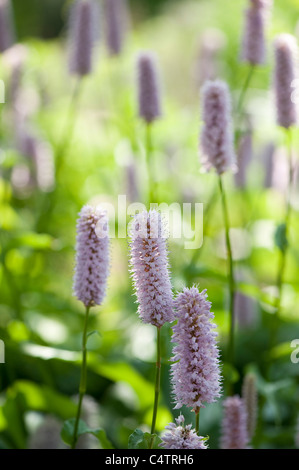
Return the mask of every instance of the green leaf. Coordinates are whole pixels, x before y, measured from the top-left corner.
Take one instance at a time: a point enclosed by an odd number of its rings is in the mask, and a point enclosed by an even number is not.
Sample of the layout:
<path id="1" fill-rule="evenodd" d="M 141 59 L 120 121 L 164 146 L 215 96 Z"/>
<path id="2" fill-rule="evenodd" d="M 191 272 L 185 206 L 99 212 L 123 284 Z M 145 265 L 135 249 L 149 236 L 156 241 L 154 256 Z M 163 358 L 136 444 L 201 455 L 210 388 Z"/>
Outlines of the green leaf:
<path id="1" fill-rule="evenodd" d="M 88 338 L 96 334 L 99 336 L 101 336 L 101 335 L 98 330 L 94 330 L 88 333 L 87 334 L 87 338 Z"/>
<path id="2" fill-rule="evenodd" d="M 288 245 L 288 243 L 286 231 L 286 225 L 284 224 L 280 224 L 277 228 L 274 236 L 275 244 L 283 253 L 285 251 Z"/>
<path id="3" fill-rule="evenodd" d="M 145 434 L 141 429 L 136 429 L 129 437 L 128 448 L 131 449 L 149 449 L 150 447 L 150 443 L 152 436 L 152 434 L 146 432 Z M 160 440 L 156 434 L 154 434 L 154 443 L 153 448 L 156 448 L 158 445 Z"/>
<path id="4" fill-rule="evenodd" d="M 78 428 L 77 437 L 86 434 L 91 434 L 97 438 L 101 445 L 102 449 L 114 449 L 111 443 L 108 439 L 104 430 L 101 428 L 92 429 L 88 427 L 84 421 L 80 419 L 79 421 Z M 71 446 L 73 439 L 74 429 L 76 418 L 72 418 L 66 421 L 65 420 L 61 433 L 61 437 L 63 441 L 67 444 Z"/>
<path id="5" fill-rule="evenodd" d="M 17 240 L 18 244 L 32 248 L 38 250 L 44 250 L 51 249 L 52 247 L 53 239 L 50 235 L 46 234 L 42 234 L 31 232 L 27 232 L 18 237 Z"/>

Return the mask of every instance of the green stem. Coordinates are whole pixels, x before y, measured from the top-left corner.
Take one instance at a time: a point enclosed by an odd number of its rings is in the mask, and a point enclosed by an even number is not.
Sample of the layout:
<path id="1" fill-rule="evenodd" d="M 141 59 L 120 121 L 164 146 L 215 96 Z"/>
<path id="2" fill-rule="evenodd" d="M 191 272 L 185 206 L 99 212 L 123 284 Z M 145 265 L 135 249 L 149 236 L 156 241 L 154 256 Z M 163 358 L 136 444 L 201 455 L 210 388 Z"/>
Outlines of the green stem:
<path id="1" fill-rule="evenodd" d="M 246 78 L 242 88 L 240 94 L 238 101 L 236 110 L 237 116 L 238 117 L 241 113 L 245 97 L 255 70 L 255 66 L 254 64 L 250 64 Z"/>
<path id="2" fill-rule="evenodd" d="M 160 390 L 161 372 L 161 328 L 157 326 L 157 351 L 156 370 L 155 391 L 154 400 L 154 404 L 152 420 L 151 431 L 150 449 L 154 448 L 153 447 L 155 436 L 156 420 L 158 408 Z"/>
<path id="3" fill-rule="evenodd" d="M 78 104 L 83 82 L 81 77 L 79 77 L 76 82 L 74 88 L 70 101 L 65 124 L 61 139 L 55 150 L 55 178 L 56 186 L 59 186 L 59 178 L 63 164 L 65 155 L 66 155 L 72 139 L 74 131 L 77 114 Z M 43 222 L 46 220 L 48 224 L 56 204 L 57 195 L 54 189 L 51 194 L 46 194 L 43 199 L 41 205 L 40 214 L 37 220 L 36 227 L 37 230 L 43 229 Z"/>
<path id="4" fill-rule="evenodd" d="M 284 235 L 285 243 L 280 249 L 280 255 L 277 278 L 276 284 L 278 293 L 275 304 L 275 320 L 274 331 L 272 339 L 272 346 L 274 346 L 276 341 L 276 336 L 278 327 L 279 313 L 280 315 L 282 297 L 283 289 L 283 282 L 285 273 L 286 263 L 288 248 L 288 238 L 291 216 L 292 208 L 291 203 L 291 199 L 293 188 L 293 182 L 294 168 L 292 154 L 292 137 L 290 129 L 286 129 L 286 145 L 288 150 L 289 176 L 287 192 L 286 203 L 286 209 L 284 223 Z"/>
<path id="5" fill-rule="evenodd" d="M 87 329 L 90 307 L 86 307 L 86 310 L 84 326 L 82 341 L 82 357 L 81 374 L 79 390 L 79 399 L 78 404 L 75 424 L 74 429 L 73 440 L 71 448 L 74 449 L 76 445 L 78 438 L 78 429 L 80 417 L 81 413 L 82 403 L 86 390 L 87 363 Z"/>
<path id="6" fill-rule="evenodd" d="M 148 123 L 147 122 L 146 127 L 145 147 L 146 157 L 147 173 L 148 179 L 148 200 L 149 204 L 155 201 L 153 199 L 154 197 L 153 182 L 152 165 L 151 157 L 152 153 L 152 123 Z"/>
<path id="7" fill-rule="evenodd" d="M 232 365 L 234 362 L 234 332 L 235 326 L 234 303 L 235 290 L 234 269 L 232 251 L 229 230 L 230 229 L 228 213 L 226 197 L 224 189 L 221 175 L 219 175 L 219 185 L 221 196 L 222 207 L 224 220 L 225 230 L 225 236 L 229 270 L 228 274 L 229 292 L 229 301 L 230 323 L 229 332 L 228 355 L 228 360 Z"/>
<path id="8" fill-rule="evenodd" d="M 198 435 L 199 433 L 199 422 L 200 412 L 200 408 L 198 408 L 195 412 L 195 430 Z"/>
<path id="9" fill-rule="evenodd" d="M 76 120 L 77 111 L 79 100 L 82 84 L 82 77 L 79 77 L 76 82 L 74 88 L 71 98 L 67 114 L 66 122 L 64 131 L 60 142 L 56 150 L 55 160 L 56 164 L 56 179 L 58 178 L 63 162 L 65 154 L 66 154 L 72 139 L 73 134 Z"/>

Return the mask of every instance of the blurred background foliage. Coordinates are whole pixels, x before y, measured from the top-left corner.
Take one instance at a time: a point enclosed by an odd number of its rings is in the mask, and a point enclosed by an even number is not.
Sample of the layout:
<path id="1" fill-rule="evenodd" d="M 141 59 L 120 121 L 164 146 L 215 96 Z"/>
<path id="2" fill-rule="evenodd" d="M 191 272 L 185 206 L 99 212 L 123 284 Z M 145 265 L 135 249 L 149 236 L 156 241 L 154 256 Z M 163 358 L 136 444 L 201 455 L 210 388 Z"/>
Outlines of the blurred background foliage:
<path id="1" fill-rule="evenodd" d="M 115 58 L 108 57 L 103 36 L 97 51 L 95 72 L 83 82 L 73 137 L 53 188 L 37 188 L 29 179 L 30 159 L 17 147 L 15 113 L 24 114 L 28 131 L 55 152 L 62 136 L 74 81 L 67 72 L 66 24 L 68 0 L 13 0 L 17 38 L 23 45 L 22 78 L 17 107 L 13 108 L 11 90 L 12 62 L 1 56 L 0 75 L 6 83 L 7 102 L 1 106 L 0 253 L 0 337 L 5 343 L 6 364 L 0 364 L 0 448 L 36 447 L 36 430 L 51 418 L 53 445 L 58 445 L 62 420 L 74 417 L 80 372 L 80 353 L 84 309 L 72 295 L 76 217 L 83 204 L 107 201 L 117 207 L 118 195 L 126 193 L 128 200 L 144 200 L 144 126 L 137 118 L 135 58 L 140 49 L 152 49 L 158 54 L 163 87 L 163 118 L 154 127 L 153 165 L 156 173 L 157 202 L 202 202 L 204 206 L 204 244 L 199 250 L 185 250 L 182 240 L 170 240 L 170 258 L 174 290 L 195 284 L 208 290 L 220 336 L 220 348 L 225 351 L 228 322 L 227 314 L 226 265 L 220 204 L 213 194 L 218 187 L 214 174 L 201 174 L 198 152 L 200 64 L 200 52 L 205 32 L 213 28 L 214 40 L 220 48 L 217 66 L 218 75 L 230 84 L 234 105 L 247 73 L 246 66 L 238 61 L 245 0 L 220 0 L 130 1 L 130 26 L 122 56 Z M 275 0 L 268 30 L 268 65 L 257 70 L 247 97 L 246 108 L 253 130 L 252 159 L 247 169 L 245 187 L 237 186 L 233 175 L 225 175 L 238 277 L 238 290 L 246 299 L 239 308 L 235 370 L 224 364 L 223 373 L 234 377 L 236 392 L 240 393 L 244 374 L 252 370 L 258 378 L 259 404 L 259 423 L 254 443 L 259 448 L 294 447 L 295 422 L 299 411 L 299 367 L 290 360 L 292 340 L 299 337 L 299 278 L 298 274 L 299 244 L 299 193 L 294 194 L 291 240 L 277 343 L 272 346 L 273 312 L 271 301 L 275 283 L 279 252 L 274 235 L 276 227 L 283 218 L 286 187 L 284 181 L 284 135 L 276 126 L 271 87 L 273 64 L 271 42 L 276 34 L 282 32 L 295 33 L 299 9 L 299 0 Z M 109 287 L 105 303 L 92 311 L 88 330 L 100 332 L 88 339 L 88 389 L 90 413 L 104 429 L 115 447 L 126 448 L 129 436 L 136 427 L 149 431 L 153 400 L 155 341 L 153 327 L 140 323 L 129 273 L 127 239 L 112 239 Z M 179 413 L 173 409 L 169 379 L 170 327 L 163 329 L 162 393 L 157 424 L 159 432 Z M 200 433 L 209 436 L 209 447 L 218 448 L 222 410 L 220 401 L 201 410 Z M 294 148 L 298 149 L 298 129 L 293 132 Z M 267 166 L 267 154 L 272 150 L 272 166 Z M 264 183 L 271 172 L 274 176 L 269 184 Z M 184 409 L 189 422 L 192 413 Z"/>

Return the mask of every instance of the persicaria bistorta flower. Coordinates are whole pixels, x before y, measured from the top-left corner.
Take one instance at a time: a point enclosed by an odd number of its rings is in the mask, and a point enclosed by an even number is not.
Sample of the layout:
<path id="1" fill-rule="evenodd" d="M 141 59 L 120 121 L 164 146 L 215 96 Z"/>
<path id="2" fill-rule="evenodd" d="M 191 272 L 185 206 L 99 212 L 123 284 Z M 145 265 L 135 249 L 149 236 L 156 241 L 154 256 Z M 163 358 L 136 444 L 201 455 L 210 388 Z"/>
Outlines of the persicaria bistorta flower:
<path id="1" fill-rule="evenodd" d="M 166 431 L 161 437 L 162 441 L 160 446 L 165 449 L 207 449 L 206 438 L 198 435 L 192 427 L 192 425 L 185 425 L 183 415 L 181 415 L 176 419 L 176 423 L 171 423 L 166 426 Z"/>
<path id="2" fill-rule="evenodd" d="M 249 440 L 248 436 L 247 427 L 247 415 L 244 402 L 238 395 L 226 398 L 223 403 L 224 413 L 222 423 L 221 448 L 224 449 L 247 449 Z"/>
<path id="3" fill-rule="evenodd" d="M 107 279 L 109 270 L 109 247 L 108 224 L 108 218 L 105 212 L 99 206 L 95 208 L 89 205 L 85 205 L 80 212 L 77 225 L 76 262 L 76 267 L 74 279 L 74 293 L 79 300 L 81 300 L 86 307 L 90 307 L 102 304 L 105 295 Z"/>
<path id="4" fill-rule="evenodd" d="M 11 0 L 0 0 L 0 52 L 4 52 L 13 45 L 14 41 L 14 32 L 12 14 L 12 7 Z"/>
<path id="5" fill-rule="evenodd" d="M 89 75 L 92 71 L 93 60 L 93 51 L 97 35 L 97 24 L 98 10 L 97 5 L 94 0 L 76 0 L 72 7 L 70 18 L 70 31 L 69 46 L 70 50 L 69 65 L 70 74 L 81 76 Z"/>
<path id="6" fill-rule="evenodd" d="M 149 323 L 157 327 L 161 327 L 166 322 L 170 322 L 174 320 L 172 290 L 169 272 L 168 253 L 165 229 L 161 215 L 158 211 L 153 209 L 148 212 L 144 211 L 135 215 L 131 225 L 131 242 L 130 246 L 131 256 L 132 275 L 136 291 L 137 299 L 139 304 L 138 311 L 141 318 L 145 323 Z"/>
<path id="7" fill-rule="evenodd" d="M 265 41 L 265 27 L 266 9 L 269 5 L 263 0 L 250 0 L 250 6 L 245 12 L 245 21 L 242 46 L 242 60 L 253 65 L 262 65 L 265 61 L 266 48 Z"/>
<path id="8" fill-rule="evenodd" d="M 157 67 L 156 58 L 152 52 L 144 52 L 139 55 L 137 64 L 138 70 L 138 92 L 139 112 L 139 116 L 149 124 L 161 116 L 160 89 Z"/>
<path id="9" fill-rule="evenodd" d="M 123 45 L 124 26 L 125 18 L 125 0 L 105 0 L 104 4 L 105 10 L 106 35 L 106 39 L 108 50 L 111 55 L 118 55 L 121 53 Z"/>
<path id="10" fill-rule="evenodd" d="M 276 39 L 274 43 L 275 53 L 275 75 L 274 79 L 277 116 L 277 124 L 287 129 L 297 123 L 297 106 L 296 99 L 293 99 L 294 86 L 299 86 L 295 79 L 298 79 L 298 66 L 297 62 L 298 58 L 298 50 L 295 37 L 288 34 L 280 34 Z"/>
<path id="11" fill-rule="evenodd" d="M 176 405 L 175 408 L 180 408 L 184 405 L 191 407 L 197 412 L 206 403 L 214 403 L 221 393 L 221 382 L 219 362 L 219 352 L 216 340 L 217 334 L 214 329 L 216 325 L 211 322 L 215 315 L 210 310 L 212 305 L 207 299 L 206 289 L 200 293 L 196 287 L 191 288 L 185 288 L 183 292 L 178 295 L 175 301 L 175 306 L 177 322 L 173 327 L 173 333 L 172 342 L 176 343 L 172 360 L 175 361 L 171 366 L 172 382 Z"/>
<path id="12" fill-rule="evenodd" d="M 231 120 L 231 104 L 229 90 L 226 83 L 219 80 L 207 81 L 202 88 L 201 99 L 202 97 L 202 118 L 204 122 L 201 134 L 201 146 L 203 154 L 203 166 L 209 171 L 213 166 L 219 175 L 231 168 L 234 169 L 236 166 L 236 157 L 233 146 L 233 136 Z"/>

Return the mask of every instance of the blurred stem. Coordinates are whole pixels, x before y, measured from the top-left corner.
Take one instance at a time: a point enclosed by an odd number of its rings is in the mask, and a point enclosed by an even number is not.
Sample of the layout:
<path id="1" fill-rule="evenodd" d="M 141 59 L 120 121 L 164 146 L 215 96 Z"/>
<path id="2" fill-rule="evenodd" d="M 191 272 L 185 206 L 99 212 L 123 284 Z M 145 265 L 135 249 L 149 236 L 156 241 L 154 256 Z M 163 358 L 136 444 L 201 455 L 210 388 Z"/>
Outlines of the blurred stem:
<path id="1" fill-rule="evenodd" d="M 237 105 L 236 111 L 237 117 L 238 118 L 242 111 L 243 106 L 246 95 L 248 89 L 255 70 L 255 66 L 254 64 L 250 64 L 245 81 L 241 90 Z"/>
<path id="2" fill-rule="evenodd" d="M 230 229 L 226 196 L 222 180 L 222 176 L 219 174 L 219 185 L 221 197 L 222 206 L 223 214 L 225 229 L 225 236 L 229 270 L 228 274 L 229 294 L 229 303 L 230 323 L 229 332 L 228 355 L 228 360 L 232 365 L 234 362 L 234 332 L 235 326 L 234 303 L 235 290 L 234 269 L 232 251 L 229 231 Z"/>
<path id="3" fill-rule="evenodd" d="M 152 163 L 151 158 L 153 146 L 152 148 L 152 123 L 147 123 L 146 126 L 145 146 L 146 158 L 147 171 L 148 181 L 148 200 L 149 204 L 153 202 L 154 195 L 153 184 Z"/>
<path id="4" fill-rule="evenodd" d="M 56 150 L 55 160 L 56 164 L 56 179 L 58 179 L 61 168 L 63 164 L 64 157 L 66 154 L 72 139 L 76 120 L 80 94 L 81 92 L 83 80 L 81 76 L 79 76 L 76 81 L 71 98 L 67 114 L 65 126 L 63 134 L 60 142 Z"/>
<path id="5" fill-rule="evenodd" d="M 216 190 L 217 188 L 215 187 L 205 209 L 205 218 L 203 226 L 203 239 L 204 239 L 207 232 L 208 232 L 209 224 L 212 214 L 212 210 L 218 197 L 218 193 Z M 202 255 L 203 247 L 200 248 L 195 250 L 188 265 L 185 269 L 187 276 L 189 271 L 192 267 L 199 260 L 201 253 Z"/>
<path id="6" fill-rule="evenodd" d="M 286 207 L 284 223 L 284 232 L 282 244 L 280 248 L 280 255 L 277 278 L 276 284 L 278 293 L 277 298 L 275 304 L 275 310 L 276 308 L 275 317 L 276 317 L 274 330 L 271 347 L 275 345 L 278 326 L 279 314 L 280 314 L 283 289 L 283 283 L 286 265 L 287 254 L 288 250 L 288 238 L 291 216 L 292 209 L 291 202 L 291 198 L 293 190 L 293 185 L 294 167 L 292 153 L 292 134 L 290 129 L 285 129 L 286 141 L 286 145 L 288 152 L 289 176 L 286 200 Z"/>
<path id="7" fill-rule="evenodd" d="M 82 342 L 82 357 L 81 374 L 79 390 L 79 399 L 76 418 L 74 429 L 73 440 L 71 448 L 74 449 L 76 445 L 78 438 L 78 429 L 80 417 L 81 413 L 82 403 L 86 390 L 87 363 L 86 358 L 87 360 L 87 329 L 89 313 L 90 307 L 86 307 L 86 310 L 84 326 Z"/>
<path id="8" fill-rule="evenodd" d="M 161 370 L 161 327 L 157 327 L 157 351 L 156 372 L 155 389 L 154 404 L 152 420 L 151 431 L 150 449 L 154 448 L 153 447 L 155 436 L 156 420 L 158 408 L 159 396 L 160 392 Z"/>
<path id="9" fill-rule="evenodd" d="M 199 422 L 200 412 L 200 408 L 197 408 L 196 412 L 195 410 L 195 430 L 198 435 L 199 433 Z"/>
<path id="10" fill-rule="evenodd" d="M 4 238 L 0 229 L 0 261 L 2 265 L 3 273 L 3 277 L 6 276 L 6 283 L 11 295 L 12 303 L 15 307 L 16 317 L 21 321 L 23 316 L 22 314 L 21 295 L 20 290 L 17 285 L 14 277 L 7 266 L 6 261 L 6 252 Z M 3 283 L 3 278 L 0 282 Z M 4 235 L 4 230 L 3 234 Z"/>
<path id="11" fill-rule="evenodd" d="M 83 79 L 81 76 L 77 78 L 71 97 L 64 128 L 61 139 L 55 150 L 55 181 L 56 187 L 59 186 L 59 178 L 61 170 L 63 166 L 65 156 L 71 143 L 74 131 L 78 108 L 79 100 L 82 88 Z M 45 194 L 41 206 L 40 214 L 38 218 L 36 226 L 37 230 L 41 230 L 44 220 L 49 221 L 52 213 L 55 207 L 57 196 L 55 190 L 50 194 Z"/>

